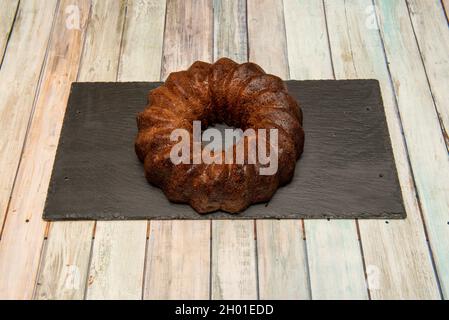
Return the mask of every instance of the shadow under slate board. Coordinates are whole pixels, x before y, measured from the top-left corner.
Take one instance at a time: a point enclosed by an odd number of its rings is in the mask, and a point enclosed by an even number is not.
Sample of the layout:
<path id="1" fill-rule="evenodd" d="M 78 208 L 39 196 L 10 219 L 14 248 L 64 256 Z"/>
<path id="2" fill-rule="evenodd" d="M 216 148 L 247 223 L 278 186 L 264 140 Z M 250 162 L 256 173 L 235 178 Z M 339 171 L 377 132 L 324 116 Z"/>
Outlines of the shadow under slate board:
<path id="1" fill-rule="evenodd" d="M 108 220 L 133 219 L 176 219 L 333 218 L 405 218 L 405 213 L 384 112 L 379 86 L 376 80 L 320 80 L 315 81 L 286 81 L 289 91 L 300 103 L 304 114 L 305 150 L 297 165 L 294 178 L 290 184 L 279 189 L 270 202 L 250 206 L 246 211 L 236 215 L 220 212 L 204 215 L 197 214 L 189 205 L 169 203 L 160 189 L 152 186 L 145 180 L 143 168 L 134 151 L 134 141 L 137 131 L 135 117 L 146 105 L 148 90 L 158 87 L 161 83 L 140 82 L 118 83 L 73 83 L 47 197 L 44 220 L 80 220 L 85 219 Z"/>

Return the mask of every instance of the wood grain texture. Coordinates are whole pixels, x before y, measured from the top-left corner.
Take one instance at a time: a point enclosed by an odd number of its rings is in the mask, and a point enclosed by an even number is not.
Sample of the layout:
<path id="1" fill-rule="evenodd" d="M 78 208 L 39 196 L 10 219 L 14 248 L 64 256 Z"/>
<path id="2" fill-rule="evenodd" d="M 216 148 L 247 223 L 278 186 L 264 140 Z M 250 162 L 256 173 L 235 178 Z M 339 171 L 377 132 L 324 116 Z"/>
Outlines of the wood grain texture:
<path id="1" fill-rule="evenodd" d="M 260 299 L 264 300 L 269 299 L 298 299 L 303 300 L 311 298 L 310 293 L 307 258 L 303 236 L 302 220 L 257 220 L 257 242 L 258 262 Z"/>
<path id="2" fill-rule="evenodd" d="M 168 300 L 173 299 L 209 299 L 210 253 L 210 223 L 207 221 L 181 221 L 152 221 L 150 224 L 150 235 L 148 247 L 148 253 L 147 268 L 144 292 L 144 299 Z"/>
<path id="3" fill-rule="evenodd" d="M 289 75 L 286 37 L 285 32 L 284 15 L 282 1 L 276 0 L 247 0 L 247 7 L 248 41 L 249 60 L 258 64 L 268 73 L 275 74 L 283 79 L 287 79 Z"/>
<path id="4" fill-rule="evenodd" d="M 144 299 L 208 299 L 210 295 L 209 289 L 210 267 L 210 221 L 154 221 L 150 223 L 151 228 L 147 256 L 147 265 L 145 277 L 144 294 Z M 166 21 L 164 37 L 163 66 L 160 79 L 164 80 L 170 72 L 185 69 L 197 60 L 211 61 L 213 57 L 212 45 L 213 27 L 213 9 L 212 2 L 207 0 L 189 1 L 182 1 L 168 0 L 166 6 Z"/>
<path id="5" fill-rule="evenodd" d="M 110 222 L 99 221 L 97 223 L 87 293 L 87 299 L 141 299 L 142 295 L 146 244 L 147 226 L 147 221 L 132 221 Z M 158 80 L 160 76 L 162 54 L 163 34 L 165 18 L 165 0 L 147 0 L 143 1 L 131 0 L 127 2 L 127 11 L 121 52 L 118 81 Z"/>
<path id="6" fill-rule="evenodd" d="M 255 221 L 235 221 L 231 220 L 225 221 L 212 221 L 212 246 L 211 295 L 212 299 L 257 299 L 258 291 L 257 285 L 256 250 L 254 228 Z M 248 61 L 247 42 L 246 13 L 246 1 L 242 0 L 234 1 L 224 1 L 214 0 L 214 61 L 222 57 L 228 57 L 240 63 Z"/>
<path id="7" fill-rule="evenodd" d="M 144 269 L 146 242 L 147 223 L 144 221 L 116 221 L 112 222 L 98 222 L 95 231 L 95 238 L 92 253 L 92 260 L 89 273 L 87 288 L 87 299 L 103 300 L 104 299 L 118 299 L 122 300 L 129 299 L 134 300 L 141 299 Z"/>
<path id="8" fill-rule="evenodd" d="M 215 61 L 222 57 L 226 57 L 240 63 L 246 62 L 248 59 L 248 51 L 246 13 L 246 0 L 214 0 L 213 4 L 214 14 L 214 61 Z"/>
<path id="9" fill-rule="evenodd" d="M 0 74 L 0 81 L 2 85 L 0 89 L 0 125 L 2 132 L 0 136 L 0 174 L 2 178 L 0 182 L 0 224 L 3 224 L 9 199 L 20 159 L 28 124 L 34 103 L 34 99 L 40 76 L 47 48 L 50 33 L 52 28 L 53 16 L 57 4 L 57 0 L 51 0 L 47 2 L 31 1 L 25 1 L 19 6 L 15 23 L 15 27 L 10 37 L 8 49 L 5 53 Z M 23 72 L 23 65 L 27 65 L 27 72 Z"/>
<path id="10" fill-rule="evenodd" d="M 376 1 L 379 23 L 390 71 L 392 81 L 401 119 L 411 165 L 430 244 L 432 251 L 441 289 L 445 298 L 449 297 L 449 251 L 446 246 L 449 241 L 448 225 L 449 217 L 449 186 L 447 182 L 449 175 L 449 157 L 439 124 L 439 120 L 428 84 L 424 68 L 422 63 L 405 2 L 387 1 Z"/>
<path id="11" fill-rule="evenodd" d="M 356 233 L 356 226 L 354 221 L 313 221 L 305 220 L 304 225 L 306 236 L 306 245 L 309 262 L 309 274 L 312 298 L 317 299 L 327 299 L 335 297 L 359 299 L 367 299 L 367 291 L 364 284 L 363 260 Z M 299 1 L 285 0 L 284 6 L 290 77 L 302 79 L 306 78 L 319 79 L 334 78 L 333 73 L 326 27 L 326 19 L 322 1 L 311 1 L 307 0 Z M 343 255 L 346 259 L 341 261 Z"/>
<path id="12" fill-rule="evenodd" d="M 71 222 L 69 223 L 55 223 L 50 225 L 49 236 L 46 242 L 47 246 L 43 252 L 43 256 L 44 262 L 42 266 L 36 288 L 35 299 L 44 300 L 65 300 L 72 299 L 77 300 L 84 299 L 87 277 L 87 270 L 89 266 L 89 261 L 93 232 L 93 224 L 89 223 L 88 229 L 85 222 Z"/>
<path id="13" fill-rule="evenodd" d="M 68 295 L 65 291 L 59 291 L 60 287 L 52 283 L 61 283 L 63 279 L 67 277 L 67 271 L 64 267 L 68 264 L 76 267 L 82 280 L 87 277 L 90 255 L 90 246 L 94 222 L 68 222 L 66 223 L 53 223 L 48 240 L 48 248 L 42 258 L 42 270 L 39 282 L 41 285 L 36 297 L 69 298 L 79 298 L 83 296 L 85 291 L 85 282 L 81 282 L 80 286 L 72 288 L 72 292 Z M 126 2 L 113 0 L 95 0 L 92 5 L 92 10 L 87 31 L 78 79 L 80 81 L 92 81 L 96 80 L 113 81 L 117 78 L 121 39 L 125 15 Z M 83 250 L 80 250 L 79 243 L 84 243 Z M 56 236 L 50 234 L 55 232 Z M 70 258 L 70 263 L 66 262 Z M 59 263 L 55 263 L 55 258 Z M 54 269 L 55 265 L 59 269 Z"/>
<path id="14" fill-rule="evenodd" d="M 221 221 L 217 220 L 212 223 L 212 270 L 211 299 L 258 299 L 257 295 L 256 250 L 254 230 L 254 221 L 241 221 L 231 220 Z"/>
<path id="15" fill-rule="evenodd" d="M 416 37 L 421 56 L 426 70 L 426 75 L 430 85 L 432 94 L 441 124 L 445 141 L 449 151 L 449 58 L 448 54 L 449 50 L 449 32 L 448 23 L 440 0 L 425 1 L 409 0 L 408 5 L 414 33 Z"/>
<path id="16" fill-rule="evenodd" d="M 10 34 L 12 30 L 17 10 L 18 10 L 19 0 L 8 0 L 2 2 L 2 9 L 0 12 L 0 60 L 1 62 L 3 57 L 9 38 Z"/>
<path id="17" fill-rule="evenodd" d="M 212 62 L 213 51 L 213 9 L 212 0 L 189 0 L 185 1 L 179 0 L 167 0 L 166 21 L 164 39 L 164 50 L 161 80 L 165 80 L 169 73 L 186 69 L 194 62 L 198 60 Z"/>
<path id="18" fill-rule="evenodd" d="M 438 289 L 420 216 L 421 214 L 407 157 L 407 153 L 401 130 L 401 125 L 389 77 L 382 46 L 382 42 L 377 29 L 375 13 L 370 0 L 366 1 L 325 1 L 326 7 L 327 19 L 335 72 L 337 78 L 375 78 L 379 79 L 382 92 L 386 117 L 395 156 L 397 170 L 407 214 L 407 219 L 402 221 L 359 221 L 362 244 L 371 298 L 376 299 L 415 299 L 438 298 Z"/>
<path id="19" fill-rule="evenodd" d="M 80 9 L 80 29 L 76 30 L 66 28 L 65 6 L 70 1 L 61 1 L 55 20 L 55 26 L 59 31 L 53 33 L 48 51 L 48 55 L 40 87 L 37 93 L 34 114 L 29 127 L 27 144 L 25 145 L 0 243 L 0 297 L 11 299 L 31 299 L 34 290 L 46 225 L 41 219 L 58 138 L 71 81 L 75 80 L 89 8 L 88 1 L 76 1 Z M 56 2 L 23 1 L 8 48 L 10 57 L 5 58 L 6 65 L 0 72 L 3 84 L 10 83 L 9 87 L 2 86 L 2 97 L 6 98 L 7 109 L 1 109 L 11 116 L 17 112 L 22 114 L 11 123 L 14 127 L 4 126 L 13 134 L 19 134 L 14 130 L 23 130 L 28 125 L 24 122 L 26 113 L 30 112 L 34 97 L 34 92 L 46 45 L 46 38 L 50 32 L 51 19 L 47 17 L 55 8 Z M 15 169 L 10 162 L 7 167 L 1 164 L 3 183 Z M 11 137 L 10 138 L 17 146 L 22 142 Z M 27 65 L 27 72 L 23 72 L 23 65 Z M 2 131 L 2 138 L 7 136 L 6 131 Z M 35 30 L 40 30 L 39 36 L 35 35 Z M 3 96 L 6 88 L 9 96 Z M 8 190 L 2 188 L 2 195 Z M 3 206 L 1 210 L 7 209 Z"/>
<path id="20" fill-rule="evenodd" d="M 289 298 L 308 297 L 309 293 L 305 279 L 307 272 L 307 265 L 301 232 L 298 227 L 299 221 L 286 221 L 281 224 L 277 221 L 258 221 L 256 223 L 258 244 L 257 245 L 259 280 L 259 294 L 261 299 L 273 299 L 285 297 L 285 293 L 289 292 Z M 249 60 L 262 66 L 266 72 L 272 73 L 284 79 L 289 77 L 287 49 L 287 43 L 285 35 L 284 15 L 281 1 L 273 1 L 265 0 L 261 1 L 247 0 L 247 14 L 249 53 Z M 267 34 L 275 34 L 275 37 L 270 37 L 270 41 L 266 41 Z M 285 262 L 279 265 L 278 261 Z M 274 230 L 278 232 L 273 234 Z"/>

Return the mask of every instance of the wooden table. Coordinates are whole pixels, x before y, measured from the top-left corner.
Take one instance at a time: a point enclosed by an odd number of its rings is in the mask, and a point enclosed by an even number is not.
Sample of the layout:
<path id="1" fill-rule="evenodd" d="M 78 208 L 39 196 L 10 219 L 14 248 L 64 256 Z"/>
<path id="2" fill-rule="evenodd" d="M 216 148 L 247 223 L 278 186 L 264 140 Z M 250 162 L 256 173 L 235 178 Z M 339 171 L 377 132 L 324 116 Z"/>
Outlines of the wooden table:
<path id="1" fill-rule="evenodd" d="M 155 0 L 2 0 L 0 7 L 0 210 L 0 298 L 39 299 L 98 299 L 107 298 L 140 299 L 263 299 L 276 298 L 299 299 L 381 299 L 404 298 L 440 299 L 449 297 L 449 28 L 444 9 L 449 10 L 449 0 L 278 0 L 192 1 Z M 320 79 L 375 78 L 380 81 L 386 114 L 408 218 L 404 220 L 334 220 L 186 221 L 44 222 L 41 217 L 71 82 L 76 81 L 163 81 L 171 71 L 187 68 L 194 60 L 214 61 L 223 55 L 239 61 L 254 61 L 283 79 Z"/>

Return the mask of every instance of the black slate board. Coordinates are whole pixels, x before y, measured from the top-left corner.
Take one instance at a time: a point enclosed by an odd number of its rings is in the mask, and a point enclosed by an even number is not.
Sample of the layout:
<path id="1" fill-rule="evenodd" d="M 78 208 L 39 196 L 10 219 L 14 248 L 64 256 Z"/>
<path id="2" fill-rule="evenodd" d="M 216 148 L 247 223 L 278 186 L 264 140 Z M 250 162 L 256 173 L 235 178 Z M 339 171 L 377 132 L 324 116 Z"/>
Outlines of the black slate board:
<path id="1" fill-rule="evenodd" d="M 133 83 L 73 83 L 48 193 L 44 216 L 45 220 L 65 220 L 94 219 L 103 220 L 126 219 L 194 219 L 305 218 L 405 218 L 405 212 L 390 143 L 379 86 L 377 80 L 320 80 L 316 81 L 286 81 L 289 91 L 301 104 L 304 114 L 304 124 L 306 135 L 305 151 L 297 166 L 293 181 L 278 191 L 269 203 L 253 205 L 242 213 L 235 215 L 219 212 L 207 215 L 199 215 L 186 204 L 171 204 L 161 191 L 146 182 L 141 164 L 134 153 L 134 140 L 137 130 L 134 116 L 145 107 L 147 94 L 150 89 L 158 87 L 160 83 L 137 82 Z"/>

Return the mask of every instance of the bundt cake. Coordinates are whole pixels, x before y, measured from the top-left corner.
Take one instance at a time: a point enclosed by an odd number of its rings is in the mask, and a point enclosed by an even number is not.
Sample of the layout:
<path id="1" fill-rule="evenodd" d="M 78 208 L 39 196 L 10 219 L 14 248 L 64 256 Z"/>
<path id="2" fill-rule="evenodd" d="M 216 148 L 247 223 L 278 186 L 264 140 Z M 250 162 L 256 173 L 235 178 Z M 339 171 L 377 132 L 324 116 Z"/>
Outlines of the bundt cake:
<path id="1" fill-rule="evenodd" d="M 245 63 L 239 64 L 227 58 L 222 58 L 213 64 L 197 61 L 188 70 L 171 73 L 163 85 L 149 92 L 148 105 L 137 117 L 138 134 L 135 143 L 135 149 L 138 157 L 144 164 L 145 176 L 150 183 L 162 189 L 168 199 L 178 203 L 189 203 L 198 213 L 206 213 L 218 210 L 234 213 L 241 212 L 251 204 L 270 200 L 277 188 L 287 183 L 292 179 L 297 161 L 303 151 L 304 137 L 302 126 L 302 113 L 297 103 L 289 94 L 285 85 L 281 79 L 273 75 L 265 73 L 261 67 L 253 63 Z M 174 164 L 170 157 L 171 149 L 179 141 L 172 141 L 171 134 L 173 130 L 181 128 L 187 130 L 192 141 L 193 121 L 200 121 L 203 128 L 218 123 L 224 123 L 229 126 L 243 129 L 277 129 L 278 139 L 277 157 L 278 169 L 276 173 L 271 175 L 260 175 L 260 170 L 263 165 L 258 161 L 251 163 L 245 160 L 244 164 L 232 163 L 214 163 L 208 164 L 195 162 Z M 245 156 L 248 151 L 250 136 L 241 139 L 245 145 Z M 265 140 L 267 151 L 271 141 Z M 260 140 L 260 135 L 254 138 Z"/>

